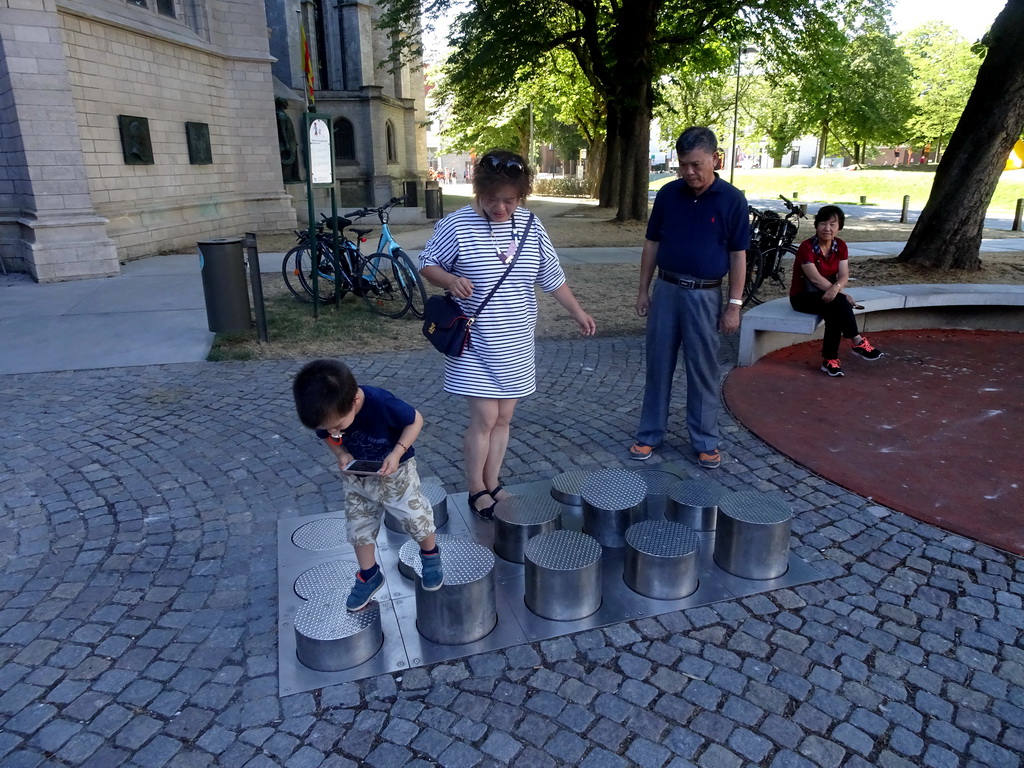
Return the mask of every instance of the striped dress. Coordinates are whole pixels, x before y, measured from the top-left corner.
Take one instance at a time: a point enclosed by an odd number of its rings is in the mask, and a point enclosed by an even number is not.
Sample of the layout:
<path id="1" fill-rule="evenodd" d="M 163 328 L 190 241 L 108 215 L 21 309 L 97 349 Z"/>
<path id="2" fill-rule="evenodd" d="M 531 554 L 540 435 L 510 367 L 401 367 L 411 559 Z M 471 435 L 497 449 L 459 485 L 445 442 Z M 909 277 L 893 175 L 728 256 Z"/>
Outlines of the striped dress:
<path id="1" fill-rule="evenodd" d="M 536 390 L 534 340 L 537 312 L 536 283 L 546 292 L 554 291 L 566 282 L 552 243 L 539 220 L 535 218 L 523 248 L 512 270 L 473 325 L 470 342 L 462 357 L 445 357 L 444 390 L 452 394 L 493 399 L 521 398 Z M 436 265 L 453 274 L 467 278 L 473 283 L 473 295 L 468 299 L 456 299 L 464 311 L 471 316 L 508 267 L 501 259 L 514 240 L 518 243 L 530 214 L 526 209 L 519 207 L 510 221 L 501 223 L 489 222 L 469 205 L 440 220 L 420 257 L 420 267 Z"/>

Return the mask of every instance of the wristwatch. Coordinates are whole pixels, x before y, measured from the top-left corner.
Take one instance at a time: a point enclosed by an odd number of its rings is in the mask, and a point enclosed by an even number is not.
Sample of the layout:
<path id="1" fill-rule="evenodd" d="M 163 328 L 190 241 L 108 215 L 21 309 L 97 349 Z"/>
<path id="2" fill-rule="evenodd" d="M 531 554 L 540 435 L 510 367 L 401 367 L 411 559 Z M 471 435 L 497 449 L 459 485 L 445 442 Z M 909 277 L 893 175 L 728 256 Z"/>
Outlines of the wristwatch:
<path id="1" fill-rule="evenodd" d="M 728 303 L 734 305 L 742 306 L 743 302 L 741 299 L 728 298 Z"/>

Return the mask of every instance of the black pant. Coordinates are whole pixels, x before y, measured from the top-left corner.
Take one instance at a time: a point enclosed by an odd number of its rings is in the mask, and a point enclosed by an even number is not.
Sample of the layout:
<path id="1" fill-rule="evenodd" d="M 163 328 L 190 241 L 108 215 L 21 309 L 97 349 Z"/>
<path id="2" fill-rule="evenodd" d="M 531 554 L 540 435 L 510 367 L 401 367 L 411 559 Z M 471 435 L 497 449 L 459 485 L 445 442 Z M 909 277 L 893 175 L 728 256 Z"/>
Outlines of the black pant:
<path id="1" fill-rule="evenodd" d="M 822 316 L 825 324 L 824 336 L 822 346 L 822 357 L 827 360 L 838 359 L 840 337 L 852 339 L 859 335 L 853 308 L 846 294 L 840 293 L 830 302 L 822 301 L 822 293 L 805 292 L 790 297 L 791 305 L 796 311 Z"/>

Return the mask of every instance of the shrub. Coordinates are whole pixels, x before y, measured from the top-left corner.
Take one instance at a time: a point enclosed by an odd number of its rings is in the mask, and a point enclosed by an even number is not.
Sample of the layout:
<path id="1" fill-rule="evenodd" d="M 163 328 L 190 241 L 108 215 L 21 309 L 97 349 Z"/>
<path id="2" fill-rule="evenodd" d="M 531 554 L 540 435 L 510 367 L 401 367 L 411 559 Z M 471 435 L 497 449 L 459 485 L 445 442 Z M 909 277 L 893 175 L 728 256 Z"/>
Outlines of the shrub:
<path id="1" fill-rule="evenodd" d="M 534 184 L 533 193 L 537 195 L 556 197 L 590 197 L 588 185 L 584 180 L 573 177 L 563 177 L 561 178 L 543 179 L 535 180 Z"/>

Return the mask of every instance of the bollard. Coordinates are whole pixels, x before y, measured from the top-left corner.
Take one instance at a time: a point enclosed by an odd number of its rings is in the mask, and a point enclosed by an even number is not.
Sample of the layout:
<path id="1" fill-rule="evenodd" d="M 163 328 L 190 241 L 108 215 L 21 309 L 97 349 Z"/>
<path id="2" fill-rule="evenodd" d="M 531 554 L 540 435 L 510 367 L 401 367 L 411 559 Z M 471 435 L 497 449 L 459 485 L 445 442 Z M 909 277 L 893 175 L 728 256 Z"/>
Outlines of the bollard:
<path id="1" fill-rule="evenodd" d="M 909 195 L 904 195 L 900 220 L 900 223 L 907 223 L 909 207 L 910 197 Z"/>
<path id="2" fill-rule="evenodd" d="M 791 196 L 794 201 L 797 200 L 798 200 L 798 192 L 796 191 L 794 191 Z"/>
<path id="3" fill-rule="evenodd" d="M 246 250 L 249 270 L 250 283 L 253 299 L 255 316 L 258 338 L 260 342 L 265 343 L 269 341 L 261 274 L 256 234 L 249 232 L 244 236 L 243 245 Z"/>
<path id="4" fill-rule="evenodd" d="M 808 205 L 807 203 L 801 203 L 798 207 L 802 216 L 806 216 L 807 215 Z"/>
<path id="5" fill-rule="evenodd" d="M 862 205 L 866 205 L 867 203 L 867 196 L 862 194 L 859 198 L 859 204 Z"/>
<path id="6" fill-rule="evenodd" d="M 1024 218 L 1024 198 L 1018 198 L 1017 201 L 1014 219 L 1011 231 L 1022 231 L 1022 218 Z"/>

